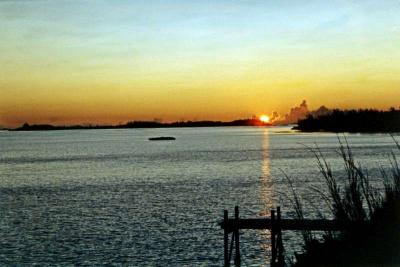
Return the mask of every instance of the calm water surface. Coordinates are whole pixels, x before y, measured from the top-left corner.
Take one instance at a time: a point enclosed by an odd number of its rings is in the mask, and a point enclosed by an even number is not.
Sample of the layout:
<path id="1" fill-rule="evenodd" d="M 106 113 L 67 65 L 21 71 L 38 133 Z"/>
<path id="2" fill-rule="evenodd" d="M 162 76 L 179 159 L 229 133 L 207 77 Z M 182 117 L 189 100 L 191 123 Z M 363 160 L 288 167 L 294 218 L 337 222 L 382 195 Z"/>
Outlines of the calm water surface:
<path id="1" fill-rule="evenodd" d="M 307 217 L 316 217 L 318 207 L 323 213 L 327 211 L 317 193 L 309 189 L 310 185 L 323 186 L 313 155 L 304 147 L 317 143 L 337 174 L 341 174 L 342 164 L 336 152 L 338 144 L 336 134 L 300 134 L 284 128 L 225 127 L 221 128 L 133 129 L 30 132 L 0 132 L 0 265 L 82 265 L 177 266 L 221 266 L 223 261 L 223 233 L 216 224 L 222 217 L 223 210 L 228 209 L 232 212 L 235 205 L 241 206 L 241 216 L 253 217 L 266 215 L 271 207 L 281 204 L 285 217 L 294 217 L 287 195 L 289 191 L 282 171 L 292 178 L 297 191 L 302 195 L 305 203 L 311 203 L 307 208 Z M 346 135 L 356 157 L 367 168 L 372 177 L 379 176 L 379 167 L 388 165 L 388 154 L 395 149 L 390 135 Z M 269 233 L 265 231 L 244 231 L 241 246 L 244 264 L 248 266 L 267 266 L 269 258 Z M 285 245 L 289 251 L 298 250 L 300 239 L 296 233 L 284 233 Z M 177 141 L 151 142 L 147 138 L 156 136 L 175 136 Z"/>

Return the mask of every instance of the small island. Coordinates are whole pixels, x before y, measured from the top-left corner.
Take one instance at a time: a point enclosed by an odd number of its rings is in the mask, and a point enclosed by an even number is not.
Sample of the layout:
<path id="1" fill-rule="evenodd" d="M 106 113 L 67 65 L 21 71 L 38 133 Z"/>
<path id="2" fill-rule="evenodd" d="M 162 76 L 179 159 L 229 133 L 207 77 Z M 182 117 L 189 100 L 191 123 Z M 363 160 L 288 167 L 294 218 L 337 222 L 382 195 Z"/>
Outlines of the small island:
<path id="1" fill-rule="evenodd" d="M 147 139 L 150 141 L 172 141 L 177 139 L 175 137 L 163 136 L 161 137 L 154 137 Z"/>
<path id="2" fill-rule="evenodd" d="M 300 119 L 297 126 L 292 129 L 304 132 L 334 132 L 339 133 L 339 132 L 362 133 L 381 133 L 390 132 L 388 133 L 400 132 L 400 109 L 391 108 L 387 111 L 375 110 L 376 109 L 343 110 L 335 109 L 327 114 L 318 116 L 310 114 L 304 119 Z"/>

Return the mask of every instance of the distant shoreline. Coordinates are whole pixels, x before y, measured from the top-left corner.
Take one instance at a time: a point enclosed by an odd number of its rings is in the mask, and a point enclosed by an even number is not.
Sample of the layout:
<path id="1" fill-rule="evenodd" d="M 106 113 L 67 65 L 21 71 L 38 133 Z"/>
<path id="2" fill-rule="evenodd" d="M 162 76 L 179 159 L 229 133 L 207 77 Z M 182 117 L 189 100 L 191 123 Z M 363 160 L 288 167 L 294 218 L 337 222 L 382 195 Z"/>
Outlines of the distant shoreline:
<path id="1" fill-rule="evenodd" d="M 101 129 L 129 129 L 152 128 L 174 128 L 211 127 L 216 127 L 239 126 L 272 126 L 268 123 L 264 123 L 257 119 L 243 119 L 239 120 L 235 120 L 227 122 L 217 121 L 185 121 L 179 122 L 165 123 L 150 121 L 134 121 L 119 125 L 73 125 L 69 126 L 65 125 L 61 126 L 48 124 L 31 124 L 26 123 L 19 127 L 11 129 L 5 129 L 3 130 L 16 131 L 45 131 L 68 130 L 78 130 Z"/>

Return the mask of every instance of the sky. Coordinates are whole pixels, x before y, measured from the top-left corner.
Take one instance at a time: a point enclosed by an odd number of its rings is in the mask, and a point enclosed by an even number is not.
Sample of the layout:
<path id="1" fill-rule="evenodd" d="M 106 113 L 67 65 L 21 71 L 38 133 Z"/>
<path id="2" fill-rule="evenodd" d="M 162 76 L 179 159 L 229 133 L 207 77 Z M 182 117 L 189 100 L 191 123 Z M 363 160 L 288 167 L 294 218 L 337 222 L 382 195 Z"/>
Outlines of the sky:
<path id="1" fill-rule="evenodd" d="M 400 0 L 374 1 L 288 1 L 168 0 L 122 1 L 118 0 L 54 1 L 40 1 L 0 0 L 0 125 L 13 127 L 25 122 L 58 124 L 105 123 L 115 124 L 135 120 L 227 120 L 277 112 L 283 114 L 306 98 L 311 109 L 324 105 L 333 108 L 362 108 L 369 107 L 383 109 L 400 106 Z"/>

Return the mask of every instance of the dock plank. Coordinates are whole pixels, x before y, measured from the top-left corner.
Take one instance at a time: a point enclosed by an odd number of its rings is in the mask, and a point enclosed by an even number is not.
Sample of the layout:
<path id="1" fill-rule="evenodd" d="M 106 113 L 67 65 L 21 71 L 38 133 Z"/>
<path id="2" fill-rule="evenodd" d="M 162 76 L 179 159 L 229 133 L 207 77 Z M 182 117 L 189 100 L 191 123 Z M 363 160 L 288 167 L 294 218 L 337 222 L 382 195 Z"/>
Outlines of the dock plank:
<path id="1" fill-rule="evenodd" d="M 327 231 L 335 231 L 347 229 L 353 227 L 361 226 L 366 224 L 366 222 L 351 222 L 332 220 L 326 220 L 322 219 L 316 220 L 311 220 L 281 219 L 276 226 L 283 230 L 304 230 Z M 230 232 L 237 228 L 242 229 L 272 229 L 272 220 L 269 218 L 255 218 L 253 219 L 239 219 L 236 223 L 235 219 L 228 219 L 227 221 L 223 221 L 219 223 L 222 229 L 226 229 Z"/>

